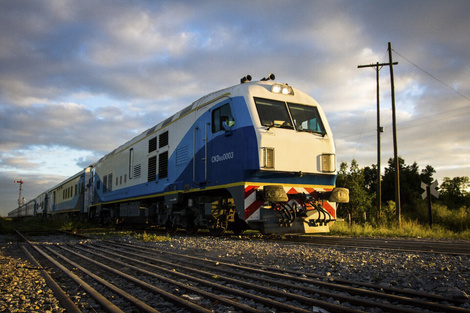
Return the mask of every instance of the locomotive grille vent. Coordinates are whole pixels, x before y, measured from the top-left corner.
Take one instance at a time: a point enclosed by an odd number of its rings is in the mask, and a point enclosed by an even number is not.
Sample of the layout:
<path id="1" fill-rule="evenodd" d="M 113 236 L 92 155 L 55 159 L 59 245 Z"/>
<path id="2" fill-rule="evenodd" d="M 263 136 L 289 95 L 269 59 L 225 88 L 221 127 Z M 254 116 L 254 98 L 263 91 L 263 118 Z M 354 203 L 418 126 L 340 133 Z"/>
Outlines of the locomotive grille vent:
<path id="1" fill-rule="evenodd" d="M 188 146 L 184 146 L 179 148 L 176 150 L 176 165 L 178 166 L 183 165 L 187 163 L 189 159 L 189 155 Z"/>
<path id="2" fill-rule="evenodd" d="M 139 178 L 141 174 L 141 164 L 137 164 L 139 165 L 135 165 L 133 171 L 133 177 L 135 178 Z"/>
<path id="3" fill-rule="evenodd" d="M 108 175 L 108 180 L 107 187 L 108 191 L 112 191 L 113 189 L 113 175 L 112 173 Z"/>
<path id="4" fill-rule="evenodd" d="M 159 167 L 158 174 L 159 179 L 168 177 L 168 151 L 165 151 L 159 155 L 158 166 Z"/>
<path id="5" fill-rule="evenodd" d="M 157 148 L 157 137 L 150 139 L 148 143 L 148 152 L 150 153 L 156 150 Z"/>
<path id="6" fill-rule="evenodd" d="M 165 132 L 159 135 L 159 148 L 161 148 L 168 145 L 169 141 L 168 135 L 168 131 Z"/>
<path id="7" fill-rule="evenodd" d="M 157 159 L 157 158 L 158 157 L 154 156 L 148 159 L 148 182 L 156 180 Z"/>

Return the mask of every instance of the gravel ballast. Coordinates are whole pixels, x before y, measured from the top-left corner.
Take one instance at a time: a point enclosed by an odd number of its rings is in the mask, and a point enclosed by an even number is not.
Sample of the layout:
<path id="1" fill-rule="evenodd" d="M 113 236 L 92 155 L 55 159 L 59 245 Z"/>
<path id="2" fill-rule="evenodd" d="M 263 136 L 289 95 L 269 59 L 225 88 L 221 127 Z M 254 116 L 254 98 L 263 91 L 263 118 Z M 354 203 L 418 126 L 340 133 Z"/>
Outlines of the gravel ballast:
<path id="1" fill-rule="evenodd" d="M 120 238 L 124 241 L 157 248 L 162 250 L 221 261 L 234 262 L 245 262 L 323 275 L 327 277 L 339 278 L 399 288 L 403 288 L 457 298 L 467 298 L 470 293 L 470 256 L 404 252 L 355 248 L 329 247 L 295 243 L 233 238 L 227 237 L 220 238 L 175 236 L 166 241 L 151 243 L 136 242 L 134 238 Z M 0 312 L 64 312 L 37 269 L 32 267 L 14 241 L 14 237 L 0 236 L 1 293 L 0 302 Z M 470 303 L 463 305 L 470 310 Z M 55 242 L 61 243 L 61 239 L 54 239 Z M 62 242 L 71 242 L 69 238 Z"/>
<path id="2" fill-rule="evenodd" d="M 0 312 L 44 312 L 49 313 L 62 312 L 66 311 L 61 308 L 59 302 L 51 290 L 47 285 L 38 268 L 31 265 L 24 254 L 13 240 L 17 240 L 12 237 L 0 235 Z"/>

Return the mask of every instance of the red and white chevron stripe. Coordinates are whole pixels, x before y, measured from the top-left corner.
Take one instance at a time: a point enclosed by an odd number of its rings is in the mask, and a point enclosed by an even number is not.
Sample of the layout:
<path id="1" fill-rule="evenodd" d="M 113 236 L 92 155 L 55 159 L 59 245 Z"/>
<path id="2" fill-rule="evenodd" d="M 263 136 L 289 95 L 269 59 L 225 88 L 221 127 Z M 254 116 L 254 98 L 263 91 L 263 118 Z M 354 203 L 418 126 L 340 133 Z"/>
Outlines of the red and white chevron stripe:
<path id="1" fill-rule="evenodd" d="M 245 185 L 245 220 L 258 220 L 260 217 L 260 213 L 259 209 L 265 204 L 265 201 L 257 200 L 256 197 L 256 190 L 262 190 L 264 186 L 256 185 Z M 324 188 L 318 187 L 314 188 L 310 187 L 301 187 L 297 186 L 293 187 L 288 186 L 284 186 L 284 189 L 288 195 L 303 193 L 312 195 L 314 198 L 318 198 L 318 193 L 324 192 L 333 190 L 331 188 Z M 334 218 L 336 217 L 336 212 L 335 205 L 331 204 L 327 201 L 323 201 L 322 204 L 323 208 L 328 211 L 330 215 Z"/>

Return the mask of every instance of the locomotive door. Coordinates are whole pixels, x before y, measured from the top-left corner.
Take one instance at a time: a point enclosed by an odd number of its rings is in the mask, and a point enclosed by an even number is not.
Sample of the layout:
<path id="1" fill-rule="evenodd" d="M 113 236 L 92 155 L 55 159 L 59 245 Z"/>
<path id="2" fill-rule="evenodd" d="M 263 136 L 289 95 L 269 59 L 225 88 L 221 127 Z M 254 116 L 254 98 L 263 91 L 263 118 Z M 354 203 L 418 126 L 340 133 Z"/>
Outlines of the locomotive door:
<path id="1" fill-rule="evenodd" d="M 222 168 L 227 165 L 225 161 L 233 159 L 234 155 L 233 149 L 236 144 L 231 135 L 235 124 L 231 108 L 231 103 L 230 99 L 213 106 L 211 110 L 200 118 L 194 129 L 194 135 L 193 172 L 193 180 L 196 185 L 203 186 L 209 184 L 217 184 L 224 175 Z"/>
<path id="2" fill-rule="evenodd" d="M 208 133 L 210 130 L 210 123 L 208 122 L 197 123 L 193 131 L 193 184 L 201 186 L 207 184 L 208 178 L 208 154 L 209 152 Z"/>

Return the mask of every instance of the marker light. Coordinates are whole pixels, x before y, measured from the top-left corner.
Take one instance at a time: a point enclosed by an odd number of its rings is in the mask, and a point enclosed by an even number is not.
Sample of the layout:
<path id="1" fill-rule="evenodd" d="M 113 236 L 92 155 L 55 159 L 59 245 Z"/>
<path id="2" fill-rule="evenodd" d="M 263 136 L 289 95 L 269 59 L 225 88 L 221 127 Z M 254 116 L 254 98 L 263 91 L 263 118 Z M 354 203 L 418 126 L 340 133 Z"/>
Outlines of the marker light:
<path id="1" fill-rule="evenodd" d="M 294 95 L 294 91 L 293 91 L 292 87 L 288 86 L 289 85 L 274 84 L 273 86 L 272 84 L 271 91 L 274 93 L 278 93 L 286 95 Z"/>

